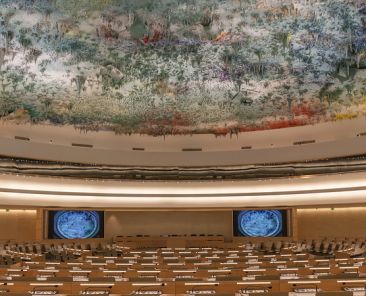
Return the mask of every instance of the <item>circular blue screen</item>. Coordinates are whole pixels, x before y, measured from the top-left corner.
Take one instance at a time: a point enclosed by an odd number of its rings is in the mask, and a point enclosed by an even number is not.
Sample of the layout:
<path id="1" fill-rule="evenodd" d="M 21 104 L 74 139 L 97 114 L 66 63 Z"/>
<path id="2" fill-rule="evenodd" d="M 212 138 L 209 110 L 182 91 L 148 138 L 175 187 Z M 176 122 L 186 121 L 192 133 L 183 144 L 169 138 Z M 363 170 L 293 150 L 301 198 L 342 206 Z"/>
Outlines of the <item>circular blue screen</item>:
<path id="1" fill-rule="evenodd" d="M 277 236 L 282 230 L 282 215 L 280 211 L 276 210 L 251 210 L 249 211 L 242 211 L 238 216 L 238 227 L 241 234 L 245 236 L 256 237 L 266 237 Z"/>
<path id="2" fill-rule="evenodd" d="M 71 239 L 77 239 L 92 238 L 96 236 L 99 232 L 100 228 L 100 219 L 98 213 L 94 211 L 58 211 L 54 217 L 54 227 L 55 233 L 58 237 L 62 238 Z"/>

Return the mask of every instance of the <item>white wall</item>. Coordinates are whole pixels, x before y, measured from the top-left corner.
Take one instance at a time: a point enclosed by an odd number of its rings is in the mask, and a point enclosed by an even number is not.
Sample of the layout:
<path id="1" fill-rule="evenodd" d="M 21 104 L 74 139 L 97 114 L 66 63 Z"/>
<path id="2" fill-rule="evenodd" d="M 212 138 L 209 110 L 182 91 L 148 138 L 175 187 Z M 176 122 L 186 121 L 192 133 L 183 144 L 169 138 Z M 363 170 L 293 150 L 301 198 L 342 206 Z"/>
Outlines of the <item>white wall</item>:
<path id="1" fill-rule="evenodd" d="M 336 157 L 354 154 L 361 154 L 366 152 L 366 137 L 357 137 L 357 134 L 365 132 L 366 117 L 358 119 L 324 123 L 307 126 L 261 131 L 242 133 L 237 136 L 216 137 L 210 134 L 201 135 L 156 137 L 137 135 L 116 135 L 111 132 L 90 132 L 86 133 L 76 130 L 71 126 L 59 127 L 43 125 L 16 125 L 0 121 L 0 155 L 29 158 L 70 162 L 133 166 L 187 166 L 191 167 L 198 166 L 242 165 L 247 164 L 312 160 L 317 158 Z M 294 141 L 317 140 L 314 144 L 293 146 Z M 93 148 L 71 147 L 72 143 L 86 144 L 93 145 Z M 185 148 L 202 148 L 202 152 L 181 152 Z M 29 137 L 30 141 L 15 140 L 14 136 Z M 244 146 L 253 146 L 252 150 L 240 150 Z M 132 151 L 132 148 L 145 148 L 145 151 Z"/>

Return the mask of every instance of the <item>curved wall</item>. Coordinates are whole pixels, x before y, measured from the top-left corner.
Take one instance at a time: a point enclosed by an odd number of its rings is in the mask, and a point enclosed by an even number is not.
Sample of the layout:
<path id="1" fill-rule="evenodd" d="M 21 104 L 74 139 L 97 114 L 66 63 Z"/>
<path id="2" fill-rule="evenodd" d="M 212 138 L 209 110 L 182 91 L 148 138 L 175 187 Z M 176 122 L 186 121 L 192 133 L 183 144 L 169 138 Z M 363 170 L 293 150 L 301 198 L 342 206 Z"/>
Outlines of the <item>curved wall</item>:
<path id="1" fill-rule="evenodd" d="M 339 157 L 366 153 L 366 137 L 359 136 L 366 132 L 366 119 L 351 120 L 318 124 L 313 126 L 295 127 L 276 130 L 250 132 L 232 136 L 216 137 L 212 135 L 205 135 L 154 137 L 139 135 L 115 135 L 109 132 L 94 132 L 82 133 L 71 127 L 12 125 L 2 122 L 0 128 L 0 155 L 16 157 L 80 163 L 131 166 L 179 166 L 183 167 L 224 166 L 251 164 L 303 161 L 333 157 Z M 305 141 L 310 143 L 297 145 Z M 181 151 L 186 149 L 193 151 Z"/>
<path id="2" fill-rule="evenodd" d="M 71 127 L 57 127 L 12 125 L 2 122 L 0 128 L 0 155 L 27 158 L 69 162 L 127 166 L 183 167 L 234 166 L 238 165 L 303 161 L 361 154 L 366 154 L 366 137 L 362 136 L 366 130 L 366 119 L 353 120 L 277 130 L 239 134 L 238 136 L 217 138 L 211 135 L 178 136 L 154 138 L 140 135 L 120 136 L 105 132 L 80 133 Z M 42 207 L 89 207 L 139 209 L 176 208 L 224 208 L 345 204 L 362 204 L 366 202 L 366 173 L 347 173 L 312 177 L 249 181 L 181 182 L 176 181 L 162 182 L 145 181 L 134 182 L 106 181 L 20 176 L 8 174 L 0 175 L 0 205 L 7 206 Z M 294 142 L 313 140 L 315 143 L 294 146 Z M 187 148 L 201 148 L 202 151 L 181 151 Z M 76 147 L 71 144 L 91 145 L 92 147 Z M 247 151 L 240 148 L 245 146 L 252 146 Z M 144 151 L 134 151 L 133 148 L 144 148 Z"/>
<path id="3" fill-rule="evenodd" d="M 83 180 L 74 180 L 62 178 L 51 178 L 10 175 L 0 175 L 0 205 L 9 205 L 41 207 L 78 207 L 87 208 L 91 207 L 110 208 L 150 209 L 175 208 L 228 208 L 251 207 L 288 206 L 315 205 L 348 204 L 358 204 L 366 202 L 366 187 L 365 183 L 366 173 L 342 174 L 296 178 L 287 178 L 268 180 L 244 181 L 184 182 L 163 182 L 156 181 L 142 182 L 134 182 Z"/>

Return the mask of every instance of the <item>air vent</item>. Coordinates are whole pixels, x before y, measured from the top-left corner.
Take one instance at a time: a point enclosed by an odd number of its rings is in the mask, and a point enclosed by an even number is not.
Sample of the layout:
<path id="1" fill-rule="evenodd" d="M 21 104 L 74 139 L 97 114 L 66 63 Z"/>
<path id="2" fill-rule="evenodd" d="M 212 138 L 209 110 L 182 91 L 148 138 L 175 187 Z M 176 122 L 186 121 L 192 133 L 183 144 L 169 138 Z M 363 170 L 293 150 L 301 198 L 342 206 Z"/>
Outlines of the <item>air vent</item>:
<path id="1" fill-rule="evenodd" d="M 252 146 L 242 146 L 241 149 L 243 150 L 247 150 L 252 149 Z"/>
<path id="2" fill-rule="evenodd" d="M 298 141 L 293 143 L 293 145 L 300 145 L 311 144 L 317 142 L 314 140 L 308 140 L 304 141 Z"/>
<path id="3" fill-rule="evenodd" d="M 93 148 L 93 145 L 87 144 L 72 143 L 72 146 L 76 147 L 87 148 Z"/>
<path id="4" fill-rule="evenodd" d="M 145 148 L 133 147 L 132 150 L 135 151 L 145 151 Z"/>
<path id="5" fill-rule="evenodd" d="M 30 138 L 26 137 L 18 136 L 14 136 L 15 141 L 16 140 L 29 141 L 30 141 Z"/>
<path id="6" fill-rule="evenodd" d="M 183 148 L 182 151 L 185 152 L 193 152 L 202 151 L 202 148 Z"/>
<path id="7" fill-rule="evenodd" d="M 362 132 L 362 133 L 357 134 L 357 138 L 358 137 L 366 136 L 366 132 Z"/>

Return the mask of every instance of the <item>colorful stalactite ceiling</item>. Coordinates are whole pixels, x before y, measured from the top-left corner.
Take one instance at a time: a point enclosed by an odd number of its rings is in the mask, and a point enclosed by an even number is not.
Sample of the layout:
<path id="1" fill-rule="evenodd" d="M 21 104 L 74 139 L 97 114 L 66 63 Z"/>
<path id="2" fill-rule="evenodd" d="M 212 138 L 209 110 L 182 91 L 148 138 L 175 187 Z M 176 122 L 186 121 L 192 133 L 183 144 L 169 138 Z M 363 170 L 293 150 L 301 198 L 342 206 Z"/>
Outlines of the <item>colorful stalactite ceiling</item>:
<path id="1" fill-rule="evenodd" d="M 366 108 L 366 6 L 363 0 L 152 0 L 0 0 L 0 118 L 15 123 L 33 122 L 38 124 L 71 125 L 86 130 L 112 130 L 118 133 L 141 133 L 155 135 L 203 133 L 224 134 L 311 124 L 319 122 L 364 116 Z"/>

